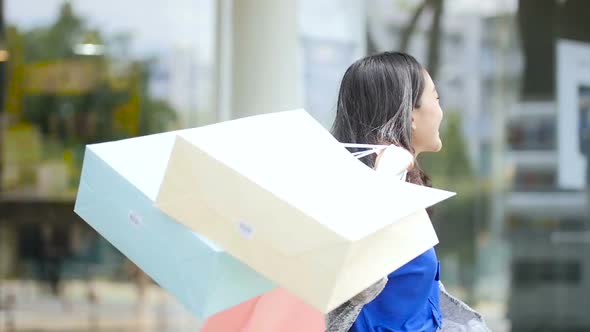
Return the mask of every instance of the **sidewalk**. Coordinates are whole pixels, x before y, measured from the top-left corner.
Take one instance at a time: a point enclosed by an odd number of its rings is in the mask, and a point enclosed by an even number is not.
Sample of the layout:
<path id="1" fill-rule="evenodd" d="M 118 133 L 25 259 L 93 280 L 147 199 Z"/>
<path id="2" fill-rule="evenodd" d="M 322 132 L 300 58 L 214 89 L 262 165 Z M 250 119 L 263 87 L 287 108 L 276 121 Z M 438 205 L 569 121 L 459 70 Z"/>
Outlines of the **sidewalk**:
<path id="1" fill-rule="evenodd" d="M 138 303 L 135 285 L 129 282 L 121 283 L 101 281 L 90 284 L 82 281 L 69 281 L 64 286 L 62 300 L 49 295 L 39 283 L 24 281 L 2 282 L 0 286 L 0 300 L 11 293 L 16 300 L 11 310 L 0 309 L 0 332 L 110 332 L 197 332 L 200 324 L 197 319 L 165 291 L 152 283 L 147 290 L 142 304 Z M 505 318 L 505 307 L 489 301 L 476 307 L 484 316 L 490 328 L 495 332 L 510 332 L 510 324 Z M 90 289 L 94 289 L 95 296 L 89 296 Z M 455 295 L 461 295 L 460 291 L 455 290 Z"/>
<path id="2" fill-rule="evenodd" d="M 6 310 L 6 303 L 0 311 L 0 331 L 39 332 L 51 331 L 76 332 L 88 331 L 99 332 L 131 331 L 144 332 L 175 332 L 194 331 L 198 330 L 199 322 L 184 307 L 156 285 L 149 285 L 143 303 L 138 303 L 135 286 L 129 283 L 95 282 L 91 284 L 78 281 L 69 281 L 64 287 L 62 299 L 55 298 L 42 289 L 41 285 L 31 282 L 3 282 L 0 286 L 0 295 L 5 299 L 11 295 L 14 302 L 10 309 Z M 90 295 L 90 289 L 94 289 L 95 296 Z"/>

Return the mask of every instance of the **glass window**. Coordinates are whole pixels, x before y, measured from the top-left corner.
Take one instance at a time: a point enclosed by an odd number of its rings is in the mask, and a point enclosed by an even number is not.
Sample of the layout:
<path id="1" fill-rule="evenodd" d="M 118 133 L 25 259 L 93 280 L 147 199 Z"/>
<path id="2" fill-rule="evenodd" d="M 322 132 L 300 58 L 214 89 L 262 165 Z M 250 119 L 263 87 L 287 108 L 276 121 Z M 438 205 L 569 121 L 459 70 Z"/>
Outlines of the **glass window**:
<path id="1" fill-rule="evenodd" d="M 0 166 L 0 266 L 0 308 L 9 310 L 6 321 L 0 318 L 0 331 L 12 324 L 18 330 L 70 329 L 85 330 L 97 329 L 110 320 L 116 330 L 124 326 L 135 331 L 140 330 L 147 319 L 140 314 L 152 316 L 145 327 L 160 330 L 194 330 L 197 323 L 179 303 L 164 292 L 139 269 L 72 212 L 86 145 L 210 123 L 216 118 L 211 103 L 213 92 L 213 45 L 214 2 L 206 0 L 144 1 L 46 1 L 0 0 L 3 16 L 0 64 L 4 78 L 1 88 L 2 96 Z"/>

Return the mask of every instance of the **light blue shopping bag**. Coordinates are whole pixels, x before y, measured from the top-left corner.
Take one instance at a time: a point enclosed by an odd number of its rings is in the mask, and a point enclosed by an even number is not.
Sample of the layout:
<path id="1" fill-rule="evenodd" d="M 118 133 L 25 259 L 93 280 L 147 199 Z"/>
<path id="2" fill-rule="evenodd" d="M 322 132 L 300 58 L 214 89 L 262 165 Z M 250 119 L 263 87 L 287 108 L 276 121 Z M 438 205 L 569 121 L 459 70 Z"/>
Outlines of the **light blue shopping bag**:
<path id="1" fill-rule="evenodd" d="M 75 207 L 75 212 L 165 289 L 185 305 L 194 315 L 203 320 L 212 315 L 272 289 L 274 285 L 251 269 L 227 254 L 220 248 L 164 214 L 153 205 L 164 174 L 176 133 L 171 132 L 113 142 L 91 145 L 86 148 L 80 185 Z"/>

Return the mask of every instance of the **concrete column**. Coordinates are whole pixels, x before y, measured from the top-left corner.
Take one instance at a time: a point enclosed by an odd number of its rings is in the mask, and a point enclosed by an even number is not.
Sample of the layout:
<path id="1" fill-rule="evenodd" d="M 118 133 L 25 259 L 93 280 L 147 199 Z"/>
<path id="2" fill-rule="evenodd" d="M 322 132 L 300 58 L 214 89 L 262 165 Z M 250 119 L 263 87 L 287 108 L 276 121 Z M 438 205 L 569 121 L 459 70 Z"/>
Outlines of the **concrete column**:
<path id="1" fill-rule="evenodd" d="M 216 47 L 217 109 L 219 121 L 223 120 L 302 107 L 302 81 L 299 40 L 297 0 L 240 0 L 236 1 L 222 0 L 218 4 Z"/>

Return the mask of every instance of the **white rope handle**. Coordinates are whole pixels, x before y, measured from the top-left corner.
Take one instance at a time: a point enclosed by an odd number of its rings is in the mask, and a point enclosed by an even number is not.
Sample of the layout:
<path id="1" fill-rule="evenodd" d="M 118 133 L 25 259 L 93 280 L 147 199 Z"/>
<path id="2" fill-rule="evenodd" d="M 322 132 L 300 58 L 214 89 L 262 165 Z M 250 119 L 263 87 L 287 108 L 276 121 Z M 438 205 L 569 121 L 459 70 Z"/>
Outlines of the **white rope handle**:
<path id="1" fill-rule="evenodd" d="M 376 153 L 382 150 L 381 148 L 377 149 L 373 149 L 359 152 L 355 152 L 351 154 L 358 159 L 362 158 L 366 156 L 371 155 L 371 154 Z"/>
<path id="2" fill-rule="evenodd" d="M 366 149 L 365 151 L 361 151 L 353 152 L 352 155 L 358 159 L 362 158 L 385 149 L 389 146 L 387 145 L 377 145 L 367 144 L 347 143 L 341 143 L 343 147 L 350 148 L 355 148 Z"/>
<path id="3" fill-rule="evenodd" d="M 369 149 L 378 148 L 386 148 L 389 146 L 387 145 L 382 145 L 366 144 L 348 143 L 341 143 L 342 146 L 349 148 L 365 148 Z"/>
<path id="4" fill-rule="evenodd" d="M 359 151 L 351 153 L 355 158 L 359 159 L 372 154 L 377 153 L 389 147 L 389 145 L 376 145 L 368 144 L 346 143 L 341 143 L 342 147 L 351 148 L 364 149 L 364 151 Z M 407 169 L 403 169 L 400 173 L 396 174 L 396 177 L 405 182 L 407 175 Z"/>

